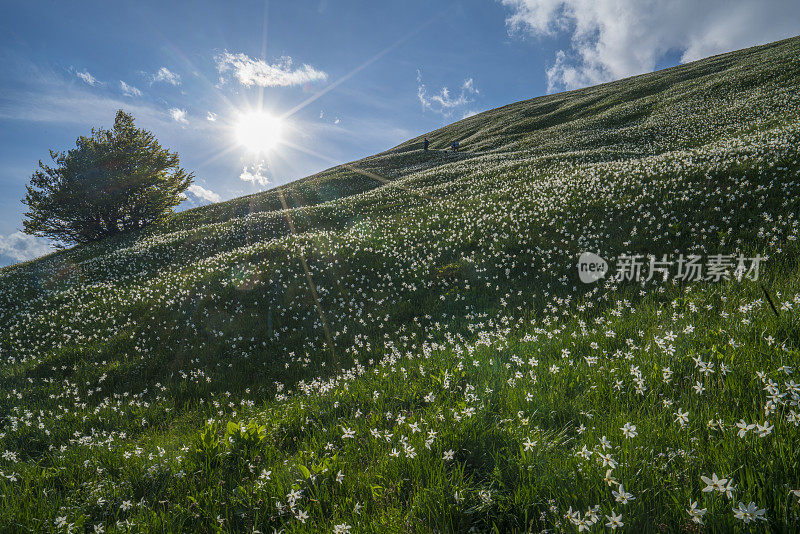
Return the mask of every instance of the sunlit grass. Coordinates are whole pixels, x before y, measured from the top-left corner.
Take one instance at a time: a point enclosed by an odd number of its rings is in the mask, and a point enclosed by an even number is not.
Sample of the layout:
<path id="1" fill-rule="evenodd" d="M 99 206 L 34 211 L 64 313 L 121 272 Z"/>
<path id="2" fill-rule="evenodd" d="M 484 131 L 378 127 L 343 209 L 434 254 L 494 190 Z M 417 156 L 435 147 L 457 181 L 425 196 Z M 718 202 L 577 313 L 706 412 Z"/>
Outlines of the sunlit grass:
<path id="1" fill-rule="evenodd" d="M 154 231 L 69 251 L 0 272 L 0 531 L 375 532 L 602 531 L 794 531 L 800 526 L 799 327 L 800 131 L 798 112 L 797 39 L 717 59 L 716 71 L 703 62 L 599 88 L 525 102 L 468 119 L 431 135 L 434 150 L 427 154 L 410 144 L 356 164 L 402 185 L 374 183 L 342 167 L 284 188 L 295 232 L 293 236 L 274 191 L 182 214 Z M 759 281 L 582 285 L 575 273 L 575 258 L 586 249 L 610 259 L 624 252 L 768 255 Z M 339 366 L 335 366 L 301 259 L 314 281 Z M 459 156 L 435 150 L 451 137 L 469 140 Z"/>

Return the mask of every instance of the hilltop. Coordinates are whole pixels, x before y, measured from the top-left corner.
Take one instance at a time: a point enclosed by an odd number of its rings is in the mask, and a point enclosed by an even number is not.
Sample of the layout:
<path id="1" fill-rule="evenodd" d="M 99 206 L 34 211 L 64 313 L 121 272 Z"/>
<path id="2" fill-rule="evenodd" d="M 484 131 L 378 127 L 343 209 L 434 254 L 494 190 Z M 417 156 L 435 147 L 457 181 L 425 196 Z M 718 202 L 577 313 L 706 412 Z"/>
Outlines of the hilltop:
<path id="1" fill-rule="evenodd" d="M 429 133 L 432 151 L 422 152 L 420 139 L 266 192 L 180 213 L 159 227 L 0 270 L 0 531 L 315 531 L 390 532 L 598 530 L 621 523 L 630 531 L 732 530 L 752 521 L 780 532 L 800 528 L 800 390 L 795 373 L 800 350 L 798 237 L 800 225 L 800 37 L 597 86 L 520 102 L 482 113 Z M 706 280 L 613 280 L 584 284 L 578 277 L 576 258 L 588 250 L 612 262 L 624 256 L 702 258 Z M 714 276 L 707 262 L 716 255 L 730 255 L 726 275 Z M 759 271 L 734 272 L 740 261 L 762 258 Z M 452 139 L 460 139 L 462 153 L 446 152 Z"/>

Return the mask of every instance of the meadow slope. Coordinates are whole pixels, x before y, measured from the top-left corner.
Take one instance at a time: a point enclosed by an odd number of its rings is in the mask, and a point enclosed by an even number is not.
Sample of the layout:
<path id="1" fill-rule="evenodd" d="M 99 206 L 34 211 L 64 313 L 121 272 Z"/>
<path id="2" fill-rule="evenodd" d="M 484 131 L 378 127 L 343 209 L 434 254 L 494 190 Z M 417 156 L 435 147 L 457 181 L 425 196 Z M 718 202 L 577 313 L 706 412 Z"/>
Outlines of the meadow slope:
<path id="1" fill-rule="evenodd" d="M 520 102 L 473 116 L 428 134 L 433 150 L 423 153 L 420 139 L 267 192 L 185 212 L 143 233 L 69 250 L 0 271 L 0 532 L 452 532 L 601 531 L 660 532 L 797 531 L 800 527 L 800 320 L 800 248 L 800 37 L 594 87 Z M 700 281 L 654 278 L 640 282 L 609 277 L 591 285 L 579 281 L 575 261 L 586 250 L 612 261 L 634 254 L 655 258 L 702 257 Z M 759 271 L 736 271 L 740 258 L 762 257 Z M 454 155 L 444 149 L 457 137 L 465 151 Z M 727 269 L 710 268 L 715 254 Z"/>

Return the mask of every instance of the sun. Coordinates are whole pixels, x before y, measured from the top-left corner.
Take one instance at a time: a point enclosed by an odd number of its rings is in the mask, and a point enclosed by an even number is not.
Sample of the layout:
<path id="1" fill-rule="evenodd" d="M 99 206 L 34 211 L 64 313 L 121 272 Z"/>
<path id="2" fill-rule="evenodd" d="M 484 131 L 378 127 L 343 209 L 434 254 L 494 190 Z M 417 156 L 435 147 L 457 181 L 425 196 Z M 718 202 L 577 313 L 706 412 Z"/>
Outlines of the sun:
<path id="1" fill-rule="evenodd" d="M 283 123 L 282 119 L 260 111 L 240 114 L 235 126 L 235 133 L 237 142 L 249 151 L 257 153 L 263 153 L 271 151 L 281 142 L 283 133 Z"/>

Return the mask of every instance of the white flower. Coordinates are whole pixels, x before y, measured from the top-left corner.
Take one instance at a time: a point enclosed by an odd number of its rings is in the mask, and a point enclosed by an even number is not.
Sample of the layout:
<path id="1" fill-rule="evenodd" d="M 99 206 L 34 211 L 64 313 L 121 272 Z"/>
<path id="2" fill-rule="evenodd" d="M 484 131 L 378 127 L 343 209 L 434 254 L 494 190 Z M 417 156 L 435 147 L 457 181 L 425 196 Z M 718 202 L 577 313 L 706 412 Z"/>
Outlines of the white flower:
<path id="1" fill-rule="evenodd" d="M 733 484 L 733 478 L 729 479 L 725 488 L 724 489 L 725 494 L 728 499 L 732 499 L 733 498 L 733 494 L 736 489 L 736 488 Z"/>
<path id="2" fill-rule="evenodd" d="M 706 492 L 716 491 L 721 492 L 725 492 L 725 484 L 727 481 L 726 477 L 721 479 L 717 477 L 716 473 L 712 473 L 712 477 L 710 478 L 701 475 L 701 479 L 707 486 L 701 491 Z"/>
<path id="3" fill-rule="evenodd" d="M 578 511 L 573 512 L 571 506 L 565 514 L 565 518 L 574 524 L 577 524 L 577 522 L 580 518 L 580 512 Z"/>
<path id="4" fill-rule="evenodd" d="M 746 507 L 743 502 L 739 502 L 738 508 L 733 508 L 734 516 L 742 521 L 746 524 L 756 520 L 768 521 L 765 516 L 766 510 L 764 509 L 759 509 L 752 500 Z"/>
<path id="5" fill-rule="evenodd" d="M 443 460 L 447 461 L 448 460 L 452 460 L 454 457 L 454 451 L 452 450 L 448 450 L 443 453 Z"/>
<path id="6" fill-rule="evenodd" d="M 355 433 L 355 431 L 350 429 L 346 427 L 342 427 L 343 431 L 343 435 L 342 438 L 345 439 L 349 439 L 354 437 Z"/>
<path id="7" fill-rule="evenodd" d="M 622 521 L 622 514 L 616 515 L 612 509 L 610 517 L 608 514 L 606 517 L 609 521 L 605 525 L 613 530 L 614 530 L 625 525 Z"/>
<path id="8" fill-rule="evenodd" d="M 757 425 L 753 424 L 747 424 L 744 419 L 740 419 L 740 421 L 736 423 L 736 427 L 739 428 L 737 433 L 738 437 L 742 438 L 746 435 L 748 431 L 753 429 Z"/>
<path id="9" fill-rule="evenodd" d="M 291 507 L 293 507 L 297 501 L 301 498 L 302 492 L 302 490 L 298 489 L 294 489 L 288 494 L 287 495 L 287 499 Z"/>
<path id="10" fill-rule="evenodd" d="M 689 413 L 688 411 L 684 412 L 679 408 L 677 412 L 674 414 L 676 417 L 676 422 L 677 422 L 683 427 L 688 423 L 689 419 Z"/>
<path id="11" fill-rule="evenodd" d="M 621 429 L 623 433 L 623 435 L 627 438 L 632 438 L 637 436 L 636 427 L 637 429 L 636 425 L 631 425 L 628 421 Z"/>
<path id="12" fill-rule="evenodd" d="M 614 496 L 616 501 L 622 504 L 627 504 L 629 500 L 635 500 L 632 494 L 628 493 L 624 490 L 624 486 L 620 483 L 618 491 L 612 489 L 612 493 Z"/>
<path id="13" fill-rule="evenodd" d="M 690 502 L 690 506 L 687 511 L 691 518 L 693 522 L 699 524 L 703 524 L 703 517 L 707 511 L 706 507 L 701 509 L 697 508 L 697 503 L 695 500 L 694 502 Z"/>
<path id="14" fill-rule="evenodd" d="M 339 524 L 334 526 L 333 533 L 336 534 L 346 534 L 350 532 L 351 528 L 352 527 L 345 523 L 341 524 Z"/>
<path id="15" fill-rule="evenodd" d="M 602 467 L 609 467 L 614 470 L 617 466 L 617 463 L 610 454 L 602 453 L 597 453 L 602 460 Z"/>
<path id="16" fill-rule="evenodd" d="M 765 437 L 772 433 L 773 426 L 768 423 L 763 424 L 765 425 L 755 424 L 756 431 L 760 437 Z"/>
<path id="17" fill-rule="evenodd" d="M 672 376 L 672 372 L 670 368 L 666 367 L 662 372 L 662 374 L 664 382 L 669 383 L 669 380 L 670 382 Z"/>
<path id="18" fill-rule="evenodd" d="M 588 522 L 586 518 L 581 518 L 579 517 L 574 523 L 578 528 L 579 533 L 580 532 L 588 531 L 591 529 L 592 523 Z"/>

